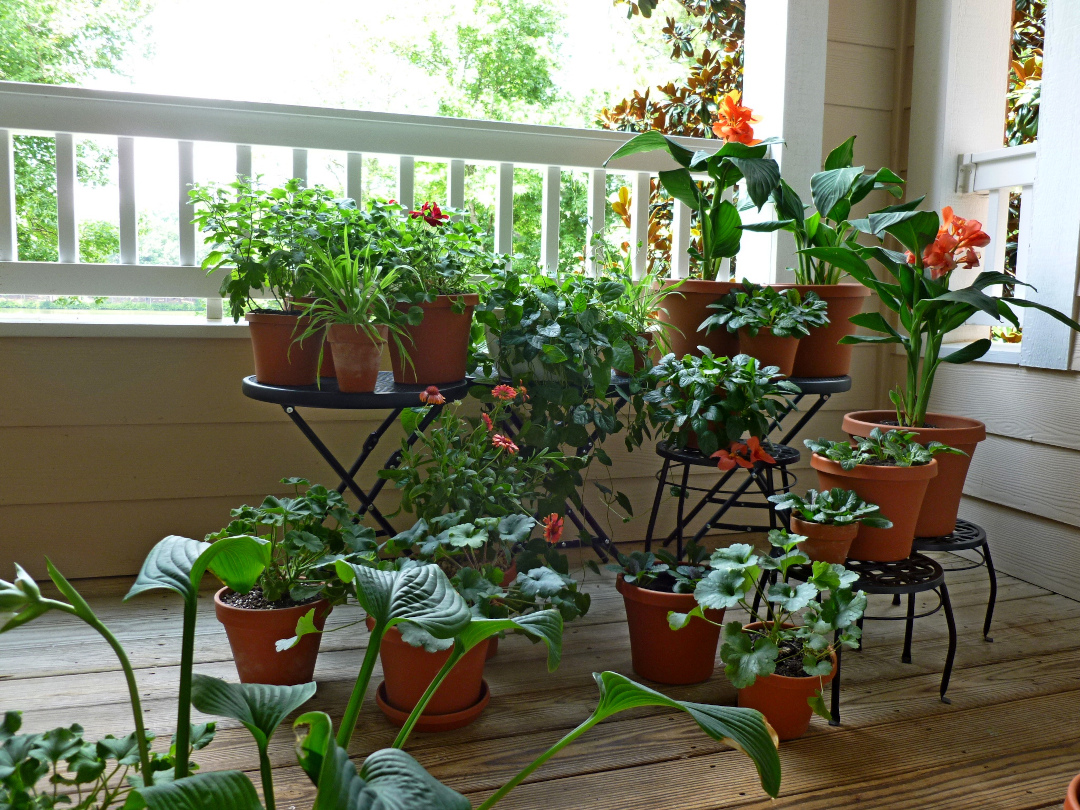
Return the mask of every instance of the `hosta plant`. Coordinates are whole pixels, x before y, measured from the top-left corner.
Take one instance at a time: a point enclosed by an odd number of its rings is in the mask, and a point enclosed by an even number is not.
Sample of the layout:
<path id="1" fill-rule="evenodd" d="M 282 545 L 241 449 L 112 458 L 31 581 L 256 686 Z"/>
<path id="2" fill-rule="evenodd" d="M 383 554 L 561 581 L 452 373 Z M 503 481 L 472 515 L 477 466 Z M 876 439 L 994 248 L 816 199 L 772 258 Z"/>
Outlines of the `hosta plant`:
<path id="1" fill-rule="evenodd" d="M 860 523 L 875 528 L 890 529 L 893 523 L 882 515 L 877 505 L 864 501 L 854 492 L 840 487 L 819 492 L 810 488 L 805 499 L 792 491 L 768 497 L 778 511 L 790 511 L 791 515 L 809 523 L 838 526 Z"/>
<path id="2" fill-rule="evenodd" d="M 883 431 L 879 428 L 873 428 L 867 438 L 856 437 L 853 442 L 833 441 L 824 438 L 804 440 L 805 446 L 813 452 L 839 464 L 845 470 L 851 470 L 861 464 L 906 467 L 929 464 L 935 454 L 946 453 L 964 455 L 963 451 L 936 441 L 923 445 L 915 441 L 915 433 L 899 430 Z"/>
<path id="3" fill-rule="evenodd" d="M 744 328 L 750 335 L 757 335 L 761 330 L 766 330 L 776 337 L 792 337 L 801 338 L 809 335 L 811 329 L 829 324 L 827 303 L 811 291 L 803 295 L 796 289 L 777 290 L 771 287 L 763 287 L 744 280 L 742 287 L 732 291 L 708 307 L 715 312 L 702 323 L 701 328 L 706 332 L 723 328 L 732 333 Z"/>
<path id="4" fill-rule="evenodd" d="M 693 616 L 708 620 L 705 610 L 741 608 L 749 615 L 749 621 L 732 620 L 723 625 L 721 653 L 727 677 L 736 688 L 748 687 L 758 678 L 784 669 L 788 675 L 822 678 L 832 673 L 832 656 L 838 646 L 856 647 L 861 633 L 857 623 L 866 607 L 866 594 L 851 591 L 858 575 L 835 563 L 813 562 L 804 582 L 788 582 L 791 566 L 811 566 L 811 561 L 796 545 L 806 538 L 775 529 L 768 536 L 776 556 L 757 553 L 750 544 L 737 544 L 715 551 L 709 561 L 712 569 L 693 591 L 698 604 L 689 614 L 669 613 L 669 625 L 676 630 L 685 627 Z M 828 717 L 820 693 L 810 703 L 819 714 Z M 761 623 L 760 629 L 746 631 L 746 624 Z"/>

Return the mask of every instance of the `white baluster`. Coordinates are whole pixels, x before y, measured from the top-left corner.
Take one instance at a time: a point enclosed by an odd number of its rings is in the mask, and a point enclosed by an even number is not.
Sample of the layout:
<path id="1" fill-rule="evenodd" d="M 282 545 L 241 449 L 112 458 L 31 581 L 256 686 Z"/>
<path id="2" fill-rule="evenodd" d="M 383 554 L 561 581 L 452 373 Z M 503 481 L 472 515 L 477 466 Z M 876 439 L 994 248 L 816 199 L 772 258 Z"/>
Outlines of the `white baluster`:
<path id="1" fill-rule="evenodd" d="M 347 156 L 346 187 L 346 196 L 354 200 L 359 207 L 361 202 L 362 192 L 363 162 L 363 157 L 361 153 L 349 152 Z"/>
<path id="2" fill-rule="evenodd" d="M 301 182 L 301 186 L 306 187 L 308 184 L 308 149 L 294 148 L 292 151 L 292 178 L 298 178 Z"/>
<path id="3" fill-rule="evenodd" d="M 193 220 L 195 211 L 189 195 L 190 188 L 194 181 L 194 141 L 178 141 L 178 199 L 179 239 L 179 258 L 181 266 L 194 266 L 196 262 L 196 232 Z"/>
<path id="4" fill-rule="evenodd" d="M 447 176 L 448 204 L 450 208 L 460 209 L 464 208 L 465 202 L 465 160 L 451 160 L 448 164 Z"/>
<path id="5" fill-rule="evenodd" d="M 410 156 L 399 156 L 397 201 L 411 211 L 414 207 L 414 158 Z"/>
<path id="6" fill-rule="evenodd" d="M 540 263 L 544 272 L 553 275 L 557 272 L 559 259 L 560 195 L 561 187 L 561 170 L 559 166 L 548 166 L 544 171 L 542 189 L 542 210 Z"/>
<path id="7" fill-rule="evenodd" d="M 77 181 L 76 170 L 76 156 L 74 135 L 67 133 L 57 133 L 55 137 L 56 147 L 57 207 L 58 257 L 60 262 L 69 263 L 77 263 L 79 259 L 75 193 Z"/>
<path id="8" fill-rule="evenodd" d="M 252 149 L 250 145 L 236 144 L 236 174 L 239 179 L 254 182 L 254 178 L 252 174 Z"/>
<path id="9" fill-rule="evenodd" d="M 135 176 L 135 139 L 130 137 L 118 137 L 119 224 L 120 228 L 120 264 L 138 264 L 138 233 Z"/>
<path id="10" fill-rule="evenodd" d="M 514 192 L 514 166 L 510 163 L 499 163 L 496 192 L 495 231 L 495 251 L 502 254 L 511 255 L 513 247 L 513 214 Z"/>
<path id="11" fill-rule="evenodd" d="M 11 132 L 5 129 L 0 129 L 0 261 L 14 261 L 18 260 L 15 216 L 15 182 L 13 140 Z"/>
<path id="12" fill-rule="evenodd" d="M 589 175 L 586 239 L 585 250 L 587 274 L 594 277 L 599 275 L 603 248 L 601 241 L 605 234 L 607 202 L 606 179 L 606 171 L 602 169 L 592 169 Z"/>

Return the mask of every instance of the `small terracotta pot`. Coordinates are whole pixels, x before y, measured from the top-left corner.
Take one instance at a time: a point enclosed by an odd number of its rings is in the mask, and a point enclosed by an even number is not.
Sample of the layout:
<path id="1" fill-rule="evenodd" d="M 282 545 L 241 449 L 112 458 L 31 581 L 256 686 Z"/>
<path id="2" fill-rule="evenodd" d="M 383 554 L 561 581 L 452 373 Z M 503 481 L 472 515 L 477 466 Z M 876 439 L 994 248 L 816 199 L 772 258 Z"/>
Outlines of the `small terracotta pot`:
<path id="1" fill-rule="evenodd" d="M 857 327 L 848 320 L 862 311 L 865 301 L 872 294 L 869 289 L 858 283 L 842 283 L 835 285 L 789 285 L 800 291 L 804 297 L 807 292 L 813 292 L 827 302 L 829 323 L 824 326 L 810 330 L 810 335 L 800 339 L 792 376 L 807 378 L 846 376 L 850 370 L 853 345 L 839 345 L 839 340 L 855 332 Z M 772 285 L 779 288 L 787 285 Z"/>
<path id="2" fill-rule="evenodd" d="M 686 355 L 701 356 L 698 346 L 709 348 L 717 357 L 723 356 L 730 357 L 738 353 L 738 338 L 722 328 L 707 333 L 697 330 L 701 323 L 715 312 L 707 306 L 740 285 L 736 282 L 707 281 L 696 279 L 687 279 L 662 300 L 659 320 L 676 328 L 667 329 L 666 337 L 670 351 L 680 358 Z M 679 282 L 673 281 L 661 282 L 662 290 L 675 286 Z"/>
<path id="3" fill-rule="evenodd" d="M 639 675 L 654 682 L 672 685 L 699 683 L 708 680 L 712 675 L 715 667 L 716 651 L 721 628 L 695 617 L 686 628 L 676 631 L 669 627 L 667 617 L 669 611 L 687 613 L 697 605 L 692 594 L 673 594 L 649 590 L 626 583 L 621 575 L 617 579 L 617 590 L 623 595 L 629 628 L 633 669 Z M 724 610 L 709 610 L 706 615 L 717 624 L 723 621 Z"/>
<path id="4" fill-rule="evenodd" d="M 861 524 L 847 554 L 851 559 L 882 562 L 902 560 L 911 555 L 916 523 L 930 480 L 938 474 L 938 463 L 936 459 L 925 465 L 911 467 L 860 465 L 851 470 L 845 470 L 837 463 L 815 453 L 811 459 L 811 465 L 817 472 L 819 491 L 838 487 L 854 491 L 864 500 L 878 505 L 881 514 L 894 524 L 890 529 L 874 528 Z"/>
<path id="5" fill-rule="evenodd" d="M 811 560 L 843 564 L 847 557 L 849 549 L 859 530 L 859 524 L 830 525 L 807 522 L 792 515 L 791 520 L 791 531 L 796 534 L 806 536 L 808 540 L 801 542 L 798 546 Z"/>
<path id="6" fill-rule="evenodd" d="M 929 412 L 924 420 L 935 428 L 901 428 L 916 434 L 916 441 L 922 444 L 937 441 L 964 451 L 966 455 L 942 453 L 936 456 L 939 471 L 933 487 L 928 490 L 921 509 L 915 531 L 917 537 L 938 537 L 950 534 L 955 528 L 964 485 L 970 464 L 978 443 L 986 438 L 985 424 L 975 419 Z M 875 426 L 885 430 L 896 428 L 880 424 L 881 420 L 895 420 L 895 412 L 883 410 L 850 412 L 843 418 L 842 429 L 851 435 L 865 437 Z"/>
<path id="7" fill-rule="evenodd" d="M 257 381 L 266 385 L 293 386 L 314 385 L 317 377 L 319 352 L 323 341 L 323 334 L 312 335 L 301 342 L 297 340 L 310 325 L 310 318 L 293 313 L 279 312 L 247 312 L 245 316 L 251 338 L 256 376 Z"/>
<path id="8" fill-rule="evenodd" d="M 489 660 L 495 657 L 498 652 L 500 637 L 497 635 L 489 638 L 489 643 L 486 658 Z M 515 560 L 504 573 L 503 585 L 505 586 L 514 581 L 517 577 L 518 572 Z"/>
<path id="9" fill-rule="evenodd" d="M 405 333 L 400 339 L 412 365 L 404 360 L 395 340 L 390 342 L 391 362 L 395 383 L 435 385 L 461 381 L 465 378 L 473 310 L 480 300 L 476 293 L 453 296 L 439 295 L 435 301 L 416 304 L 424 311 L 423 320 L 417 326 L 404 325 Z M 464 298 L 465 310 L 456 314 L 452 309 L 453 304 Z M 401 304 L 398 309 L 406 312 L 413 304 Z"/>
<path id="10" fill-rule="evenodd" d="M 276 651 L 276 641 L 294 636 L 298 620 L 314 608 L 314 624 L 321 631 L 332 609 L 328 601 L 324 600 L 288 608 L 265 610 L 258 610 L 233 607 L 220 600 L 228 589 L 223 587 L 214 596 L 216 616 L 225 628 L 241 682 L 280 685 L 296 685 L 312 681 L 322 635 L 318 633 L 304 636 L 294 648 L 281 652 Z"/>
<path id="11" fill-rule="evenodd" d="M 336 377 L 336 373 L 334 368 L 332 351 L 327 347 L 323 352 L 318 374 L 319 378 L 327 378 L 332 379 Z M 309 306 L 319 300 L 313 296 L 307 296 L 294 299 L 290 297 L 286 300 L 290 302 L 290 308 L 293 303 Z"/>
<path id="12" fill-rule="evenodd" d="M 1063 810 L 1080 810 L 1080 775 L 1077 775 L 1071 782 L 1068 789 L 1063 806 Z"/>
<path id="13" fill-rule="evenodd" d="M 407 716 L 415 707 L 434 678 L 450 656 L 451 650 L 430 653 L 406 643 L 397 628 L 390 628 L 384 636 L 379 651 L 385 680 L 380 690 L 384 695 L 387 704 Z M 454 667 L 434 695 L 422 715 L 423 718 L 463 713 L 480 703 L 483 696 L 483 675 L 488 643 L 482 642 L 468 652 Z M 367 624 L 370 631 L 374 626 L 374 621 L 368 617 Z M 470 716 L 466 723 L 476 718 Z M 391 720 L 396 719 L 387 713 Z"/>
<path id="14" fill-rule="evenodd" d="M 774 674 L 757 678 L 751 686 L 738 690 L 738 706 L 755 709 L 763 714 L 781 741 L 796 739 L 807 731 L 813 712 L 807 700 L 833 680 L 836 674 L 837 664 L 835 653 L 832 657 L 833 668 L 829 675 L 821 677 L 793 677 Z M 748 630 L 759 629 L 764 625 L 756 622 L 744 626 Z"/>
<path id="15" fill-rule="evenodd" d="M 346 393 L 368 393 L 374 391 L 377 380 L 383 349 L 386 343 L 387 327 L 383 326 L 377 327 L 381 339 L 377 341 L 372 339 L 370 335 L 359 327 L 345 324 L 330 324 L 327 331 L 327 340 L 333 352 L 339 391 Z"/>
<path id="16" fill-rule="evenodd" d="M 782 376 L 791 376 L 800 340 L 796 337 L 777 337 L 768 329 L 760 329 L 757 335 L 750 335 L 746 329 L 739 329 L 738 334 L 738 352 L 755 357 L 761 366 L 778 366 Z"/>

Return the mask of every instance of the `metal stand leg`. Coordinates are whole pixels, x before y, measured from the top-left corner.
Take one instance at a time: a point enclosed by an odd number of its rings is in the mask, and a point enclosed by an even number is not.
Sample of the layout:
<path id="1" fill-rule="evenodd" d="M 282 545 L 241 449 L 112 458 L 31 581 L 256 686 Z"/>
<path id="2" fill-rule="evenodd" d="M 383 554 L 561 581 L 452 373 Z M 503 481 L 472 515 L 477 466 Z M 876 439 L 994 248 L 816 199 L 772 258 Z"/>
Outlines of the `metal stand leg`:
<path id="1" fill-rule="evenodd" d="M 645 552 L 651 551 L 653 536 L 660 506 L 662 501 L 663 491 L 667 483 L 667 477 L 670 466 L 670 459 L 665 458 L 662 468 L 659 474 L 657 488 L 647 529 L 645 544 Z"/>
<path id="2" fill-rule="evenodd" d="M 336 488 L 339 493 L 343 493 L 347 487 L 347 481 L 354 479 L 356 475 L 371 453 L 377 446 L 382 437 L 392 424 L 396 422 L 403 410 L 401 407 L 391 411 L 377 429 L 370 434 L 364 443 L 360 454 L 350 469 L 346 473 L 347 479 L 343 478 Z"/>
<path id="3" fill-rule="evenodd" d="M 907 616 L 905 630 L 905 638 L 902 656 L 902 663 L 911 664 L 911 650 L 915 609 L 915 593 L 908 594 Z"/>
<path id="4" fill-rule="evenodd" d="M 862 640 L 863 636 L 864 621 L 862 616 L 857 621 L 857 627 L 859 628 L 860 632 L 858 640 L 858 644 L 855 650 L 861 652 L 862 650 L 863 644 Z"/>
<path id="5" fill-rule="evenodd" d="M 996 572 L 993 563 L 988 542 L 984 542 L 982 549 L 985 564 L 988 572 L 989 582 L 989 595 L 987 609 L 984 622 L 983 634 L 985 642 L 991 642 L 994 640 L 988 636 L 996 603 L 997 587 Z"/>
<path id="6" fill-rule="evenodd" d="M 940 588 L 940 596 L 948 627 L 949 635 L 949 644 L 945 666 L 943 671 L 940 689 L 941 701 L 947 704 L 951 703 L 946 694 L 950 679 L 956 651 L 957 641 L 957 634 L 955 621 L 950 598 L 946 584 L 943 582 Z"/>
<path id="7" fill-rule="evenodd" d="M 684 510 L 687 493 L 688 480 L 690 468 L 690 464 L 684 464 L 679 495 L 677 511 L 676 542 L 676 559 L 682 559 L 684 547 L 683 541 L 684 531 Z"/>
<path id="8" fill-rule="evenodd" d="M 840 687 L 841 677 L 842 649 L 840 644 L 836 642 L 836 652 L 837 666 L 835 676 L 831 684 L 831 718 L 829 722 L 830 726 L 840 726 Z M 836 633 L 836 638 L 838 641 L 840 633 Z"/>
<path id="9" fill-rule="evenodd" d="M 899 606 L 901 603 L 901 599 L 900 594 L 894 594 L 892 604 L 895 606 Z"/>

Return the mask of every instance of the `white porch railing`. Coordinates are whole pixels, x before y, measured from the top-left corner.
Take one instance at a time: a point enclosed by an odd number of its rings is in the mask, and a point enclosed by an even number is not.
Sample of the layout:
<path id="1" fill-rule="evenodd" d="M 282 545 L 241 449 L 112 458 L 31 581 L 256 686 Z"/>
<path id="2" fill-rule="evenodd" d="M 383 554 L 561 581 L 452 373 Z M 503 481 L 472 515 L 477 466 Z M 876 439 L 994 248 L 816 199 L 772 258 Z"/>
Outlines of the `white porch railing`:
<path id="1" fill-rule="evenodd" d="M 991 238 L 991 242 L 982 252 L 982 269 L 1004 272 L 1006 265 L 1006 247 L 1010 194 L 1018 190 L 1020 194 L 1020 206 L 1016 268 L 1016 278 L 1021 281 L 1027 280 L 1030 253 L 1031 227 L 1033 216 L 1033 186 L 1035 178 L 1038 143 L 960 155 L 957 185 L 958 193 L 988 194 L 988 215 L 983 229 Z M 982 325 L 1001 325 L 984 313 L 977 313 L 968 323 Z M 1026 288 L 1018 284 L 1014 289 L 1015 297 L 1024 297 Z M 1017 308 L 1016 311 L 1022 325 L 1024 308 Z"/>
<path id="2" fill-rule="evenodd" d="M 561 168 L 589 171 L 587 245 L 603 223 L 607 202 L 604 160 L 631 136 L 625 133 L 295 106 L 196 99 L 5 82 L 0 82 L 0 294 L 189 297 L 207 298 L 207 318 L 220 318 L 219 278 L 207 277 L 196 264 L 196 233 L 187 192 L 195 177 L 195 142 L 235 143 L 237 175 L 252 175 L 252 145 L 293 149 L 293 175 L 307 181 L 308 149 L 342 153 L 346 168 L 346 196 L 361 199 L 363 154 L 397 155 L 397 200 L 412 207 L 415 159 L 447 162 L 448 205 L 456 208 L 465 204 L 465 164 L 496 164 L 495 249 L 512 253 L 514 166 L 538 167 L 543 171 L 541 263 L 548 270 L 558 265 Z M 116 137 L 119 181 L 120 264 L 80 263 L 76 203 L 76 139 L 80 136 Z M 45 135 L 56 139 L 58 263 L 19 261 L 17 253 L 13 140 L 14 135 Z M 138 265 L 136 184 L 138 137 L 176 141 L 178 166 L 179 266 Z M 657 152 L 623 159 L 614 170 L 631 176 L 632 197 L 631 240 L 635 275 L 645 273 L 650 176 L 676 165 L 665 154 Z M 689 211 L 677 202 L 673 230 L 673 276 L 682 277 L 688 272 Z M 690 149 L 716 149 L 717 141 L 680 139 Z"/>

